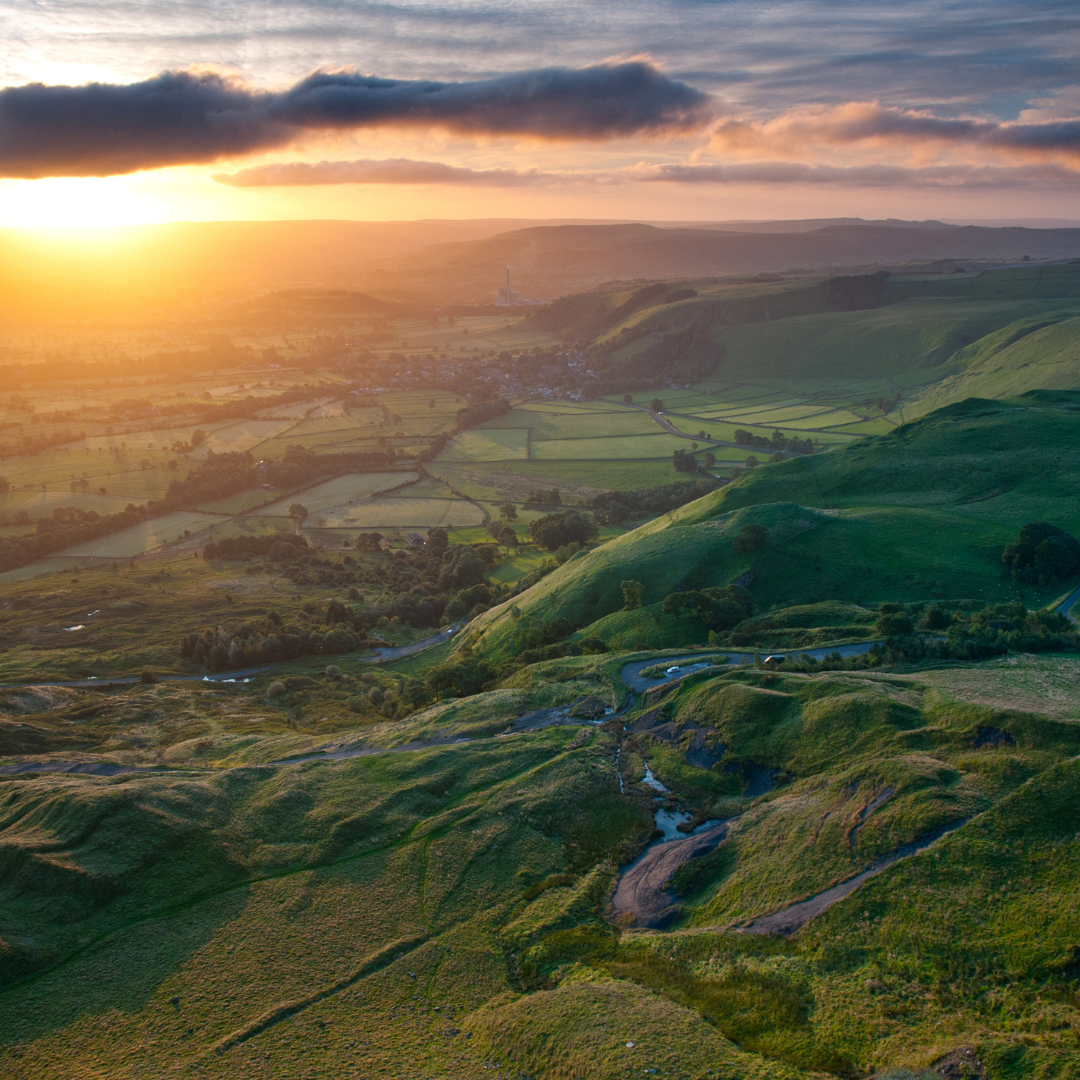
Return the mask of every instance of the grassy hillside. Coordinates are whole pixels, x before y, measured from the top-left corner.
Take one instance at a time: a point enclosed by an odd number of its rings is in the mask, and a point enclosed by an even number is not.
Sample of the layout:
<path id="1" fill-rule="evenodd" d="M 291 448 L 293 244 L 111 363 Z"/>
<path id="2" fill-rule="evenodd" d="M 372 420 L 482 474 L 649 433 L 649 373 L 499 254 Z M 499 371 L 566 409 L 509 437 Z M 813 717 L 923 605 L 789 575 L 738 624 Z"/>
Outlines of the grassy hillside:
<path id="1" fill-rule="evenodd" d="M 805 1080 L 926 1066 L 966 1046 L 996 1079 L 1075 1078 L 1076 997 L 1075 815 L 1080 804 L 1077 723 L 966 702 L 972 669 L 950 668 L 948 686 L 912 676 L 711 671 L 638 705 L 620 725 L 555 727 L 491 739 L 513 716 L 584 691 L 617 693 L 619 660 L 582 656 L 524 669 L 505 688 L 331 739 L 252 730 L 269 680 L 213 691 L 246 739 L 239 743 L 211 734 L 203 757 L 158 771 L 115 775 L 5 775 L 0 820 L 0 1069 L 11 1078 L 127 1076 L 154 1070 L 218 1077 L 391 1075 L 444 1076 L 626 1077 L 627 1071 L 736 1080 Z M 641 785 L 645 762 L 671 790 L 670 806 L 695 818 L 730 816 L 730 836 L 715 852 L 684 864 L 675 875 L 676 924 L 659 933 L 606 917 L 617 874 L 650 837 L 654 791 Z M 898 862 L 788 938 L 735 932 L 736 927 L 794 904 L 941 826 L 957 826 L 927 851 Z M 111 705 L 140 718 L 142 736 L 201 705 L 160 686 L 107 691 Z M 385 752 L 342 760 L 278 762 L 291 750 L 368 746 Z M 36 697 L 36 723 L 62 731 L 73 702 L 58 693 Z M 699 743 L 720 759 L 711 769 L 689 763 Z M 756 795 L 747 778 L 765 773 L 777 786 Z M 472 740 L 438 745 L 411 742 L 418 737 Z M 1076 708 L 1075 684 L 1067 676 L 1060 689 Z M 110 759 L 99 750 L 80 755 L 88 764 Z"/>
<path id="2" fill-rule="evenodd" d="M 1016 321 L 957 352 L 953 360 L 963 369 L 926 390 L 915 405 L 915 412 L 924 412 L 967 397 L 1008 398 L 1035 388 L 1053 390 L 1073 390 L 1080 386 L 1080 318 L 1073 317 L 1054 322 L 1045 314 Z"/>
<path id="3" fill-rule="evenodd" d="M 589 347 L 593 363 L 613 390 L 645 378 L 659 385 L 670 379 L 777 380 L 793 385 L 803 379 L 888 380 L 890 395 L 899 389 L 908 418 L 968 396 L 1007 397 L 1037 388 L 1070 389 L 1078 385 L 1072 365 L 1080 262 L 955 274 L 886 273 L 824 277 L 804 273 L 727 278 L 703 277 L 589 292 L 566 297 L 529 317 L 538 327 Z"/>
<path id="4" fill-rule="evenodd" d="M 1080 508 L 1068 495 L 1080 489 L 1080 394 L 1041 392 L 1007 402 L 968 401 L 945 408 L 879 437 L 859 440 L 832 453 L 797 458 L 751 470 L 735 483 L 574 559 L 512 601 L 483 614 L 472 626 L 466 640 L 494 656 L 518 650 L 532 626 L 565 618 L 581 636 L 606 635 L 625 647 L 624 626 L 629 616 L 641 621 L 640 613 L 617 614 L 623 606 L 622 580 L 641 581 L 644 606 L 656 605 L 671 591 L 722 585 L 752 572 L 748 588 L 762 608 L 834 599 L 870 603 L 888 599 L 925 600 L 941 597 L 987 600 L 1015 597 L 1017 585 L 1001 576 L 1001 552 L 1025 522 L 1046 519 L 1074 533 L 1080 531 Z M 759 551 L 739 553 L 734 541 L 750 523 L 764 527 L 769 540 Z M 1026 590 L 1031 603 L 1049 600 L 1054 589 Z M 685 624 L 672 631 L 671 644 L 685 643 Z M 653 646 L 663 643 L 652 633 L 640 640 Z"/>

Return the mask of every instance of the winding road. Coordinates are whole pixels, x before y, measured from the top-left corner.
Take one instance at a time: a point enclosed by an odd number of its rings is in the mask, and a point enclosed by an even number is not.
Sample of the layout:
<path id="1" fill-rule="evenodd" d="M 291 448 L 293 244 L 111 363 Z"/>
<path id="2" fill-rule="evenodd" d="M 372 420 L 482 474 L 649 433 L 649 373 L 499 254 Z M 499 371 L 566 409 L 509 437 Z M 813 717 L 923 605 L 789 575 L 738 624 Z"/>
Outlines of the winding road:
<path id="1" fill-rule="evenodd" d="M 727 656 L 729 666 L 753 665 L 756 656 L 778 655 L 819 659 L 837 654 L 843 657 L 861 655 L 870 651 L 880 640 L 845 645 L 807 649 L 778 650 L 771 654 L 761 650 L 756 653 L 721 651 L 714 653 L 698 653 L 685 656 L 636 661 L 626 665 L 620 670 L 620 678 L 634 690 L 639 692 L 685 678 L 711 666 L 711 659 L 717 656 Z M 681 668 L 678 672 L 656 679 L 644 676 L 640 673 L 646 668 L 662 666 Z"/>

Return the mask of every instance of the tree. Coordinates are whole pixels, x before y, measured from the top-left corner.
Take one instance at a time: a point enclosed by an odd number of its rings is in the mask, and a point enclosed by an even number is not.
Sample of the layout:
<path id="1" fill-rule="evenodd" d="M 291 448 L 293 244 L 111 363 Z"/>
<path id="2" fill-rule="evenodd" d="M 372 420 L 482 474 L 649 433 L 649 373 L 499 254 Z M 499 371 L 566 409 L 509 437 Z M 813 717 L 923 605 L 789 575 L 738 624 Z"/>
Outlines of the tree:
<path id="1" fill-rule="evenodd" d="M 624 580 L 621 584 L 621 589 L 624 599 L 624 610 L 628 611 L 637 609 L 642 606 L 643 587 L 641 583 L 635 580 Z"/>
<path id="2" fill-rule="evenodd" d="M 193 432 L 190 442 L 193 448 L 201 445 L 206 440 L 206 433 L 200 429 Z"/>
<path id="3" fill-rule="evenodd" d="M 299 535 L 301 530 L 303 521 L 308 517 L 309 511 L 302 504 L 294 503 L 289 508 L 288 515 L 291 520 L 292 530 L 294 534 Z"/>
<path id="4" fill-rule="evenodd" d="M 633 403 L 633 395 L 628 393 L 623 395 L 623 402 L 629 404 Z"/>
<path id="5" fill-rule="evenodd" d="M 517 513 L 515 505 L 510 502 L 505 502 L 499 508 L 499 514 L 507 521 L 512 521 L 517 519 Z"/>
<path id="6" fill-rule="evenodd" d="M 663 402 L 659 398 L 654 398 L 650 403 L 649 409 L 654 412 L 662 412 L 664 408 Z"/>
<path id="7" fill-rule="evenodd" d="M 740 586 L 733 584 L 725 587 L 672 593 L 666 596 L 663 603 L 663 613 L 677 616 L 687 613 L 696 614 L 710 631 L 728 631 L 753 613 L 753 600 L 749 593 Z"/>
<path id="8" fill-rule="evenodd" d="M 704 463 L 707 468 L 713 468 L 716 463 L 716 455 L 711 451 L 707 451 L 704 456 Z"/>
<path id="9" fill-rule="evenodd" d="M 673 465 L 676 471 L 688 473 L 697 471 L 697 463 L 692 453 L 686 450 L 679 449 L 674 451 L 673 456 Z"/>
<path id="10" fill-rule="evenodd" d="M 733 541 L 733 550 L 738 553 L 750 553 L 761 549 L 767 542 L 769 533 L 759 524 L 749 524 L 742 527 L 739 534 Z"/>
<path id="11" fill-rule="evenodd" d="M 443 555 L 449 547 L 449 541 L 448 536 L 445 530 L 437 527 L 427 529 L 427 536 L 426 547 L 430 554 L 441 559 Z"/>

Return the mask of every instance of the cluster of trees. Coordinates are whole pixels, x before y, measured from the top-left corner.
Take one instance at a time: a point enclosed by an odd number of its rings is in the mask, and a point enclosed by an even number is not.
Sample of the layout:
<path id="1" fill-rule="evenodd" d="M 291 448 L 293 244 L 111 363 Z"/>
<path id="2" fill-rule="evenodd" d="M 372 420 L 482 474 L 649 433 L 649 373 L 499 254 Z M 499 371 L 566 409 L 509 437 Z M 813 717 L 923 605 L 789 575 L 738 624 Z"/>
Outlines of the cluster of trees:
<path id="1" fill-rule="evenodd" d="M 283 563 L 278 570 L 299 584 L 314 583 L 345 588 L 354 583 L 371 583 L 384 595 L 376 602 L 364 603 L 363 593 L 348 587 L 347 601 L 330 600 L 322 614 L 312 602 L 301 606 L 300 627 L 284 627 L 276 615 L 261 631 L 248 627 L 230 634 L 228 641 L 216 642 L 226 648 L 226 661 L 218 650 L 214 664 L 226 663 L 229 668 L 267 662 L 270 654 L 285 648 L 289 656 L 348 650 L 362 645 L 376 629 L 402 624 L 416 628 L 434 628 L 457 619 L 474 617 L 505 596 L 506 587 L 487 585 L 484 574 L 494 560 L 494 545 L 449 545 L 445 529 L 429 529 L 424 546 L 416 550 L 395 552 L 389 559 L 359 563 L 349 554 L 335 562 L 309 546 L 303 537 L 243 537 L 217 541 L 203 552 L 207 558 L 262 558 Z M 180 644 L 184 656 L 208 664 L 212 643 L 203 635 L 204 650 L 196 652 L 196 635 L 187 635 Z M 353 636 L 326 637 L 333 629 Z M 319 618 L 326 630 L 308 625 Z M 237 638 L 237 650 L 231 650 L 230 639 Z M 308 653 L 287 651 L 296 648 L 309 649 Z"/>
<path id="2" fill-rule="evenodd" d="M 678 591 L 668 594 L 663 601 L 663 613 L 676 615 L 695 614 L 711 632 L 723 632 L 730 630 L 753 613 L 753 599 L 747 590 L 735 584 L 726 586 L 686 591 Z"/>
<path id="3" fill-rule="evenodd" d="M 37 432 L 0 438 L 0 459 L 40 453 L 51 448 L 73 441 L 85 439 L 87 434 L 84 430 L 60 430 L 51 432 Z M 14 428 L 21 428 L 21 424 L 15 423 Z"/>
<path id="4" fill-rule="evenodd" d="M 768 541 L 768 532 L 763 526 L 756 524 L 749 524 L 742 527 L 739 533 L 732 541 L 732 547 L 735 552 L 741 554 L 753 553 L 764 547 Z"/>
<path id="5" fill-rule="evenodd" d="M 673 454 L 673 464 L 674 468 L 677 472 L 690 473 L 694 473 L 698 471 L 698 463 L 692 451 L 681 449 L 676 449 Z"/>
<path id="6" fill-rule="evenodd" d="M 493 400 L 482 401 L 471 404 L 457 411 L 456 416 L 456 425 L 458 430 L 462 431 L 472 428 L 510 412 L 511 406 L 505 399 L 497 398 Z"/>
<path id="7" fill-rule="evenodd" d="M 639 490 L 606 492 L 589 498 L 588 505 L 600 519 L 607 523 L 618 524 L 630 518 L 645 515 L 661 515 L 702 497 L 720 486 L 716 478 L 703 478 L 677 482 Z"/>
<path id="8" fill-rule="evenodd" d="M 181 655 L 216 672 L 258 666 L 311 655 L 338 655 L 348 653 L 365 646 L 367 640 L 364 632 L 344 625 L 321 627 L 302 627 L 287 625 L 276 612 L 270 612 L 262 628 L 246 624 L 231 633 L 223 627 L 208 629 L 200 634 L 187 634 L 181 640 Z"/>
<path id="9" fill-rule="evenodd" d="M 140 523 L 153 515 L 147 507 L 130 504 L 124 511 L 102 516 L 93 511 L 84 511 L 71 508 L 56 508 L 51 517 L 42 517 L 37 521 L 36 532 L 9 539 L 0 539 L 0 572 L 13 569 L 47 556 L 68 546 L 105 536 L 124 528 Z"/>
<path id="10" fill-rule="evenodd" d="M 170 510 L 193 504 L 226 497 L 253 487 L 256 481 L 256 467 L 251 453 L 247 451 L 216 454 L 210 450 L 206 459 L 184 477 L 171 480 L 164 500 L 153 500 L 150 505 L 155 508 L 160 504 Z"/>
<path id="11" fill-rule="evenodd" d="M 302 536 L 272 534 L 264 536 L 246 536 L 231 537 L 209 542 L 203 547 L 203 556 L 206 560 L 217 559 L 232 559 L 266 557 L 274 559 L 276 546 L 288 548 L 289 556 L 294 558 L 302 552 L 310 550 L 307 540 Z"/>
<path id="12" fill-rule="evenodd" d="M 552 643 L 542 647 L 536 646 L 524 649 L 518 655 L 517 659 L 520 664 L 527 665 L 568 656 L 590 655 L 601 654 L 611 651 L 604 641 L 598 638 L 587 638 L 577 642 L 562 641 Z"/>
<path id="13" fill-rule="evenodd" d="M 528 527 L 528 531 L 538 545 L 550 551 L 554 551 L 571 543 L 584 544 L 598 536 L 598 527 L 592 515 L 575 509 L 568 509 L 560 512 L 546 515 L 531 522 Z"/>
<path id="14" fill-rule="evenodd" d="M 617 366 L 619 375 L 650 379 L 682 379 L 694 381 L 712 373 L 722 357 L 723 349 L 709 340 L 709 326 L 704 324 L 690 323 L 667 332 L 633 356 L 620 361 Z M 653 333 L 660 328 L 642 323 L 642 329 L 647 333 Z M 624 342 L 613 343 L 619 348 Z"/>
<path id="15" fill-rule="evenodd" d="M 1058 527 L 1043 521 L 1025 524 L 1020 530 L 1018 539 L 1006 547 L 1002 557 L 1003 564 L 1014 580 L 1033 585 L 1046 585 L 1072 576 L 1080 570 L 1080 542 L 1074 537 Z"/>
<path id="16" fill-rule="evenodd" d="M 302 446 L 290 446 L 281 460 L 267 462 L 267 481 L 277 487 L 299 487 L 326 476 L 351 472 L 378 471 L 392 466 L 398 459 L 396 451 L 368 451 L 321 454 L 306 449 Z"/>
<path id="17" fill-rule="evenodd" d="M 517 534 L 511 526 L 505 522 L 493 521 L 487 525 L 487 530 L 489 534 L 496 543 L 507 547 L 516 546 L 519 542 L 519 538 Z"/>
<path id="18" fill-rule="evenodd" d="M 775 452 L 786 450 L 805 455 L 813 454 L 815 448 L 811 439 L 800 439 L 795 436 L 788 437 L 778 430 L 774 430 L 770 439 L 743 429 L 736 429 L 734 436 L 735 442 L 740 445 L 769 449 Z"/>
<path id="19" fill-rule="evenodd" d="M 449 433 L 441 433 L 433 438 L 430 444 L 418 454 L 418 461 L 425 462 L 433 460 L 446 449 L 450 442 L 452 437 Z"/>
<path id="20" fill-rule="evenodd" d="M 893 632 L 877 650 L 883 662 L 892 663 L 928 659 L 976 660 L 1009 652 L 1074 651 L 1080 648 L 1080 636 L 1063 614 L 1046 610 L 1030 610 L 1021 602 L 991 604 L 974 613 L 957 612 L 952 618 L 943 638 L 932 638 L 916 630 L 910 617 L 901 612 L 884 613 L 878 624 Z"/>
<path id="21" fill-rule="evenodd" d="M 539 488 L 528 491 L 525 509 L 533 509 L 550 506 L 562 506 L 561 494 L 558 488 L 545 489 Z"/>

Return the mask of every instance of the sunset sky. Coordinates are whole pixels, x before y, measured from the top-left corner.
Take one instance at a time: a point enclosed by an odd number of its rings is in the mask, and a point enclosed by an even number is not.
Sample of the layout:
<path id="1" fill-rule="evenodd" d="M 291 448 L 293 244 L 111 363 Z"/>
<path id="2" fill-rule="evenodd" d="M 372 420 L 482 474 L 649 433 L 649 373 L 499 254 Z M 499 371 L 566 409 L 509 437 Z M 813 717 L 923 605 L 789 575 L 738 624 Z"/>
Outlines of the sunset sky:
<path id="1" fill-rule="evenodd" d="M 381 2 L 279 0 L 0 0 L 0 225 L 87 225 L 179 220 L 303 218 L 555 217 L 705 220 L 838 216 L 968 219 L 1080 219 L 1080 5 L 1046 0 L 743 3 L 683 0 Z"/>

